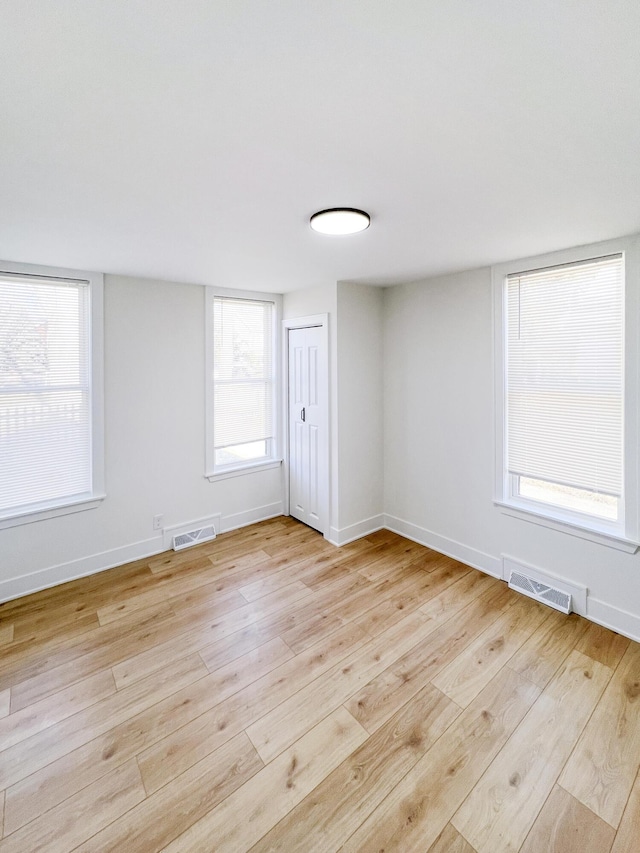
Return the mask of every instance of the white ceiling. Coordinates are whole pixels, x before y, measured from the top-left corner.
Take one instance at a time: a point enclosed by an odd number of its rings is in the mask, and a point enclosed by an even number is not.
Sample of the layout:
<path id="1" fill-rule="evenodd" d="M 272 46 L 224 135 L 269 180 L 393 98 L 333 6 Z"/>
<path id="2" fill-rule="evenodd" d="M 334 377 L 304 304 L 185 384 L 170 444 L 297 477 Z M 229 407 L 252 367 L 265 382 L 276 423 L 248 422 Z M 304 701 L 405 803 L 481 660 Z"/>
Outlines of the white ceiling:
<path id="1" fill-rule="evenodd" d="M 634 0 L 216 0 L 3 0 L 0 6 L 0 258 L 232 287 L 284 291 L 346 279 L 378 284 L 395 283 L 640 231 L 640 2 Z M 365 208 L 373 216 L 370 230 L 353 237 L 332 238 L 312 233 L 307 222 L 314 210 L 340 205 Z"/>

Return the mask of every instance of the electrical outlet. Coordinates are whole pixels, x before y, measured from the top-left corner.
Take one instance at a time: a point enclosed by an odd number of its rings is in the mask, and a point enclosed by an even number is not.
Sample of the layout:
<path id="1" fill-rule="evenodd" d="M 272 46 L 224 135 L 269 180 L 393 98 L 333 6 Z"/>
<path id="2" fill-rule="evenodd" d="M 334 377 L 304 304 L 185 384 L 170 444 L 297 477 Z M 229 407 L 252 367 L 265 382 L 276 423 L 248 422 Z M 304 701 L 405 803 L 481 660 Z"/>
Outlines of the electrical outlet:
<path id="1" fill-rule="evenodd" d="M 153 517 L 153 530 L 163 530 L 163 516 L 164 515 L 160 514 Z"/>

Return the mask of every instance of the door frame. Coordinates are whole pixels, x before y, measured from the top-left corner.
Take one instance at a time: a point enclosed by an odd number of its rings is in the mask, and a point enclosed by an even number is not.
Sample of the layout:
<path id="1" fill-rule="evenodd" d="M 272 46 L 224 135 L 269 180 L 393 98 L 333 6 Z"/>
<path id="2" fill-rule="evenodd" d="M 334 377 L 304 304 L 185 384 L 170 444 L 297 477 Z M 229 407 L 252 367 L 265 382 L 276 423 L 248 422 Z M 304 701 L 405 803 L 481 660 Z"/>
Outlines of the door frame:
<path id="1" fill-rule="evenodd" d="M 320 360 L 320 368 L 324 374 L 323 424 L 322 424 L 324 437 L 321 444 L 326 466 L 326 477 L 322 504 L 324 528 L 322 535 L 329 540 L 330 520 L 330 498 L 331 490 L 330 473 L 331 469 L 330 458 L 330 418 L 329 405 L 330 399 L 329 378 L 329 313 L 295 318 L 282 320 L 282 372 L 284 393 L 282 395 L 282 415 L 284 452 L 283 457 L 284 497 L 283 505 L 285 515 L 290 515 L 290 473 L 289 469 L 290 449 L 289 422 L 289 330 L 316 327 L 321 327 L 321 340 L 322 350 Z"/>

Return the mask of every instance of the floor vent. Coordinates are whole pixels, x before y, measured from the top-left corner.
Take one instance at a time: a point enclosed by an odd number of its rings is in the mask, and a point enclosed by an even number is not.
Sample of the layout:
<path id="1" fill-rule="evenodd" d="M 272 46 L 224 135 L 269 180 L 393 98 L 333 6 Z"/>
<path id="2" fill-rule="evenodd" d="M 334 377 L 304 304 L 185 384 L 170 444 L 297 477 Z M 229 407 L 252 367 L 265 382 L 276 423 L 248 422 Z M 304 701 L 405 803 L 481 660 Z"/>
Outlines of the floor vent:
<path id="1" fill-rule="evenodd" d="M 515 571 L 511 571 L 508 584 L 510 588 L 514 589 L 536 600 L 546 604 L 566 614 L 570 613 L 572 604 L 571 595 L 551 586 L 537 581 L 521 573 Z"/>
<path id="2" fill-rule="evenodd" d="M 213 526 L 208 526 L 173 536 L 172 545 L 174 551 L 176 551 L 205 542 L 210 541 L 216 538 L 215 530 Z"/>

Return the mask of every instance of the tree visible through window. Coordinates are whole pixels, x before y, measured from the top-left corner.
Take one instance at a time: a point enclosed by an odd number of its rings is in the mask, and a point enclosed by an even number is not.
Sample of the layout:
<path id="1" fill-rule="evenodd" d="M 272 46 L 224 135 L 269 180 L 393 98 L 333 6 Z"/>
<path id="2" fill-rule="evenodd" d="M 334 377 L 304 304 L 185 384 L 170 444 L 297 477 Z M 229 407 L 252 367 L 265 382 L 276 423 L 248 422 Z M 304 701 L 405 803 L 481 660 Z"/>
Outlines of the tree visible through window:
<path id="1" fill-rule="evenodd" d="M 0 457 L 3 461 L 0 482 L 0 515 L 9 515 L 90 498 L 93 488 L 92 465 L 91 312 L 90 282 L 3 273 L 0 277 Z"/>

